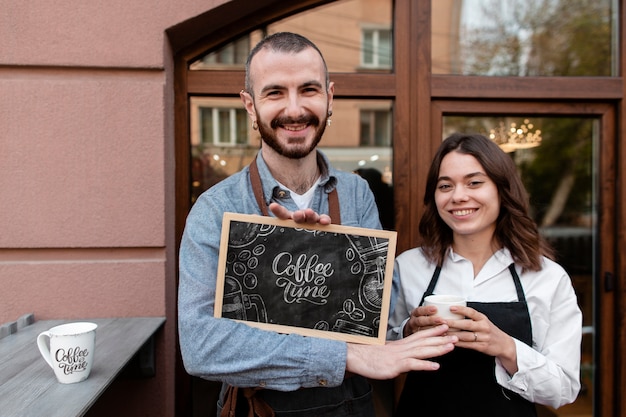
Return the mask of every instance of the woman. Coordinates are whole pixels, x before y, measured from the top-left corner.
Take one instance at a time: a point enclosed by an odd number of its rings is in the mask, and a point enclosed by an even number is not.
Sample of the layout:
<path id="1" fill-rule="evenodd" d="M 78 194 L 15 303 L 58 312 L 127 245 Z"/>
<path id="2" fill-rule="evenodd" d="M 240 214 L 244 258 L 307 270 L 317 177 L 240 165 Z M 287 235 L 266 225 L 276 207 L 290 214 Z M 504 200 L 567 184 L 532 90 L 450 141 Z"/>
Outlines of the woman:
<path id="1" fill-rule="evenodd" d="M 551 251 L 539 234 L 537 226 L 529 216 L 527 196 L 512 159 L 493 142 L 481 135 L 454 134 L 444 141 L 437 152 L 429 171 L 424 199 L 425 211 L 418 226 L 424 245 L 397 256 L 396 271 L 400 278 L 398 301 L 389 322 L 389 338 L 403 338 L 421 329 L 446 322 L 438 316 L 436 306 L 423 306 L 424 297 L 434 293 L 460 295 L 466 298 L 468 307 L 451 307 L 451 311 L 461 314 L 467 319 L 447 321 L 459 339 L 454 350 L 438 359 L 442 367 L 436 372 L 412 372 L 408 375 L 397 409 L 396 416 L 412 416 L 418 414 L 426 416 L 536 416 L 534 403 L 558 407 L 574 401 L 580 388 L 579 373 L 582 316 L 570 278 L 563 268 L 550 259 Z"/>

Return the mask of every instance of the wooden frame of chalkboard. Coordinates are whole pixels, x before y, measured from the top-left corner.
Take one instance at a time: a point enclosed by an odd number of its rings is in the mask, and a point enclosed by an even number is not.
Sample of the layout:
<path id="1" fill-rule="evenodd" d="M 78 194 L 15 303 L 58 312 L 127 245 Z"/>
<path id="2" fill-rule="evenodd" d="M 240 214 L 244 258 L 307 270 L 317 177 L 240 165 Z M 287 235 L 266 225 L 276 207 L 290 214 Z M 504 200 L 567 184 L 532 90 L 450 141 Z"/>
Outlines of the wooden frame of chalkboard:
<path id="1" fill-rule="evenodd" d="M 234 319 L 252 326 L 281 333 L 290 333 L 365 344 L 385 344 L 397 236 L 397 232 L 336 225 L 302 224 L 265 216 L 230 213 L 226 212 L 223 218 L 214 313 L 215 317 Z"/>

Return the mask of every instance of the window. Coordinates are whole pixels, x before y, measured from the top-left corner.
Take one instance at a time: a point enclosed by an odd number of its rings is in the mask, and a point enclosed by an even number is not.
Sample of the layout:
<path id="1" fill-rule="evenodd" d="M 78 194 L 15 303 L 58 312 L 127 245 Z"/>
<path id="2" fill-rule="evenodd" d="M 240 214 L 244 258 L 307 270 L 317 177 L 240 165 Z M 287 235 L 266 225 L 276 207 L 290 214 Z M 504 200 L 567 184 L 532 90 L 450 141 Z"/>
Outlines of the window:
<path id="1" fill-rule="evenodd" d="M 238 145 L 247 143 L 247 114 L 244 109 L 228 108 L 206 107 L 199 106 L 200 132 L 200 141 L 202 144 L 221 145 Z"/>
<path id="2" fill-rule="evenodd" d="M 243 67 L 250 51 L 250 37 L 247 35 L 239 38 L 212 52 L 204 56 L 191 64 L 189 68 L 193 70 L 204 69 L 221 69 L 235 67 L 239 68 Z"/>
<path id="3" fill-rule="evenodd" d="M 387 69 L 391 68 L 392 35 L 390 28 L 363 28 L 362 33 L 361 66 L 367 68 L 376 68 Z"/>
<path id="4" fill-rule="evenodd" d="M 432 71 L 436 74 L 450 74 L 504 76 L 617 76 L 617 55 L 618 33 L 617 26 L 613 20 L 618 8 L 614 0 L 583 1 L 555 0 L 539 3 L 522 0 L 468 0 L 453 2 L 444 2 L 432 0 Z"/>
<path id="5" fill-rule="evenodd" d="M 391 146 L 392 123 L 391 122 L 392 115 L 390 110 L 360 110 L 360 146 Z"/>

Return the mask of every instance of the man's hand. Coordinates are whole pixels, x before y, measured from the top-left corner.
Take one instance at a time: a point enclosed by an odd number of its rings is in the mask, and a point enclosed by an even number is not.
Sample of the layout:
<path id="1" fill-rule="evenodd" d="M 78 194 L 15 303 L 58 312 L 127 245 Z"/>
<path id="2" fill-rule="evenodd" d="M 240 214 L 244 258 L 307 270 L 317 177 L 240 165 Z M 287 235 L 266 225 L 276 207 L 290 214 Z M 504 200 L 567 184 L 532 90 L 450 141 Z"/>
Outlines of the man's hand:
<path id="1" fill-rule="evenodd" d="M 298 223 L 303 223 L 327 225 L 331 224 L 331 220 L 330 216 L 323 214 L 320 215 L 313 210 L 309 208 L 303 210 L 291 211 L 277 203 L 270 203 L 269 208 L 276 217 L 282 220 L 286 220 L 290 219 Z"/>
<path id="2" fill-rule="evenodd" d="M 440 356 L 451 351 L 458 340 L 456 335 L 444 335 L 448 330 L 448 326 L 444 324 L 439 326 L 417 332 L 401 340 L 389 341 L 384 345 L 368 345 L 348 343 L 346 370 L 373 379 L 392 379 L 403 373 L 410 371 L 430 371 L 439 369 L 439 364 L 435 362 L 424 360 L 430 358 Z"/>

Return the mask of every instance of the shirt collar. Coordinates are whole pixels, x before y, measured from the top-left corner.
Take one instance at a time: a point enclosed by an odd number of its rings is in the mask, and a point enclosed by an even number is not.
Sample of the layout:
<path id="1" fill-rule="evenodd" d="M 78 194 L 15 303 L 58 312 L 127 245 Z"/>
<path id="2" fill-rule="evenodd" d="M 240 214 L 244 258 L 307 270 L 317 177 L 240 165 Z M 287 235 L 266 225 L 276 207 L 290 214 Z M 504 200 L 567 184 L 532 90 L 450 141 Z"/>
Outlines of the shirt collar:
<path id="1" fill-rule="evenodd" d="M 320 172 L 320 179 L 319 186 L 323 188 L 326 193 L 330 193 L 337 185 L 336 169 L 331 165 L 329 160 L 323 152 L 316 150 L 317 154 L 317 161 Z M 264 199 L 268 205 L 269 203 L 268 196 L 271 198 L 274 194 L 277 188 L 281 189 L 280 185 L 272 175 L 262 156 L 262 150 L 259 150 L 256 159 L 263 190 Z"/>
<path id="2" fill-rule="evenodd" d="M 507 248 L 502 248 L 493 254 L 485 264 L 480 272 L 480 275 L 492 276 L 498 274 L 503 270 L 508 268 L 511 263 L 515 263 L 510 252 Z M 455 263 L 460 262 L 468 262 L 470 261 L 459 254 L 454 252 L 453 248 L 449 246 L 447 254 L 448 260 Z"/>

